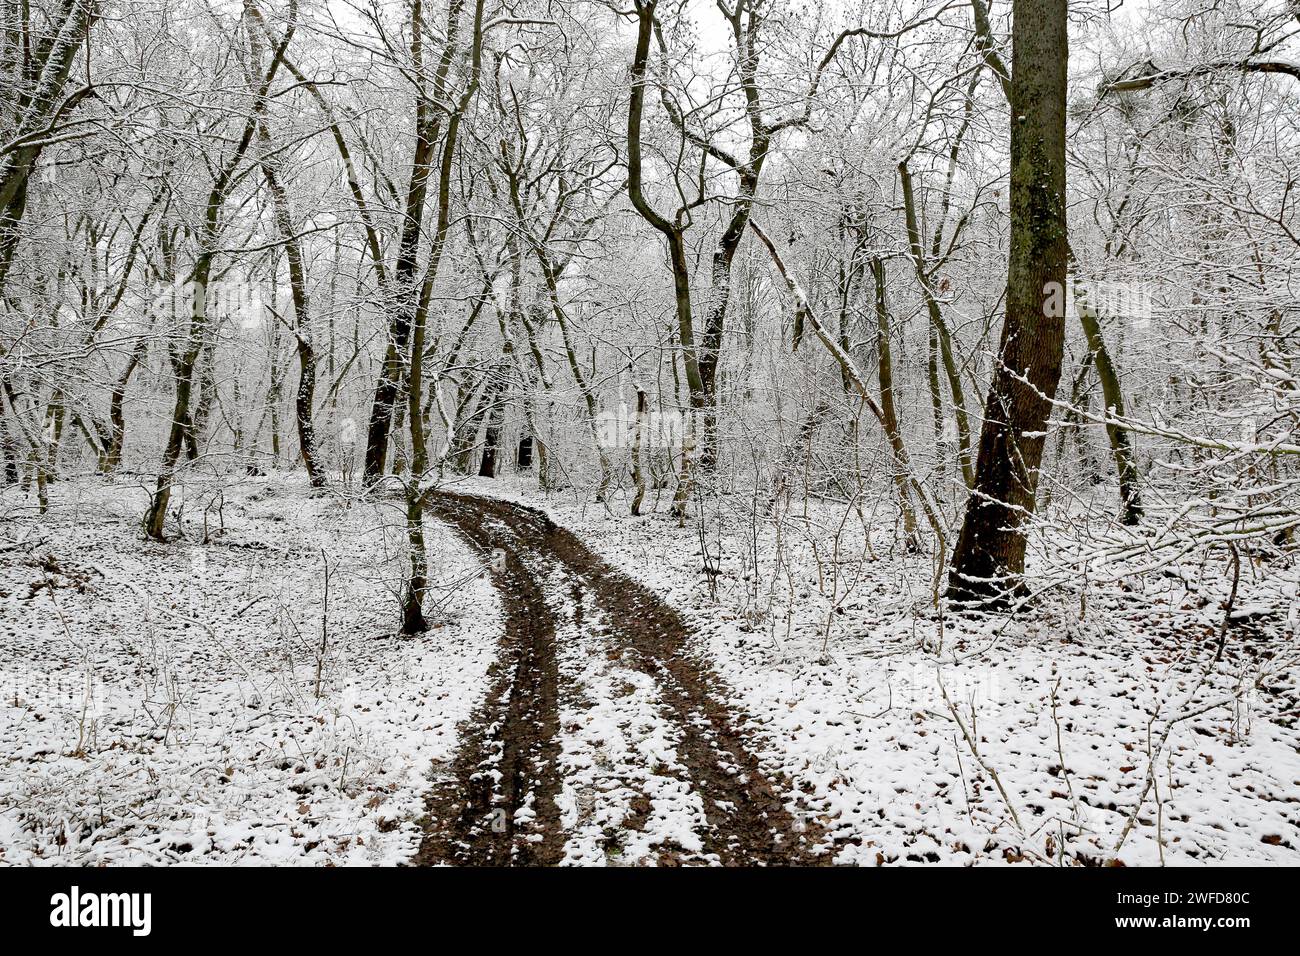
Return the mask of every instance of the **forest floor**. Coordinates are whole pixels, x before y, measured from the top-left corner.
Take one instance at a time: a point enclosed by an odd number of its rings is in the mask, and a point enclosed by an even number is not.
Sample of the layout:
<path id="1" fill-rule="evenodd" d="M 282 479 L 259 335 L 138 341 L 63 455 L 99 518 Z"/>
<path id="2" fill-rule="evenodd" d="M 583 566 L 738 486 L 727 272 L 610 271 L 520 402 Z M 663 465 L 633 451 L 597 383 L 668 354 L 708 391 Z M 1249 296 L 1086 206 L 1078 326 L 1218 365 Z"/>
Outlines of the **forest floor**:
<path id="1" fill-rule="evenodd" d="M 11 490 L 0 499 L 0 862 L 83 864 L 246 863 L 271 864 L 392 864 L 408 860 L 418 847 L 430 767 L 453 757 L 459 728 L 482 697 L 501 628 L 496 596 L 479 563 L 448 529 L 430 522 L 431 576 L 459 587 L 435 595 L 439 625 L 415 642 L 395 637 L 405 531 L 398 503 L 309 496 L 302 480 L 259 480 L 186 488 L 183 539 L 163 544 L 142 541 L 138 523 L 148 494 L 140 487 L 88 478 L 51 485 L 51 511 L 45 516 Z"/>
<path id="2" fill-rule="evenodd" d="M 742 742 L 724 700 L 710 695 L 719 687 L 716 677 L 687 651 L 691 633 L 679 615 L 648 590 L 616 571 L 541 512 L 495 499 L 443 494 L 435 509 L 484 555 L 501 554 L 502 570 L 495 578 L 505 610 L 506 638 L 498 669 L 501 676 L 471 723 L 454 778 L 435 788 L 430 800 L 429 833 L 417 861 L 478 864 L 601 862 L 612 856 L 640 860 L 651 852 L 659 863 L 716 862 L 731 865 L 815 862 L 807 827 L 797 824 Z"/>
<path id="3" fill-rule="evenodd" d="M 140 540 L 145 487 L 87 478 L 55 483 L 47 516 L 14 488 L 0 494 L 0 863 L 595 863 L 599 864 L 888 863 L 1300 863 L 1300 742 L 1295 640 L 1296 568 L 1244 565 L 1232 616 L 1224 626 L 1230 583 L 1222 566 L 1194 563 L 1089 588 L 1086 600 L 1045 597 L 1015 620 L 938 617 L 932 606 L 933 559 L 890 548 L 892 530 L 865 517 L 855 535 L 842 506 L 811 502 L 783 515 L 780 532 L 729 516 L 725 528 L 610 512 L 572 494 L 543 496 L 525 479 L 463 481 L 437 498 L 429 524 L 436 628 L 413 640 L 393 636 L 403 561 L 399 503 L 308 495 L 300 479 L 259 478 L 187 488 L 183 539 L 163 546 Z"/>

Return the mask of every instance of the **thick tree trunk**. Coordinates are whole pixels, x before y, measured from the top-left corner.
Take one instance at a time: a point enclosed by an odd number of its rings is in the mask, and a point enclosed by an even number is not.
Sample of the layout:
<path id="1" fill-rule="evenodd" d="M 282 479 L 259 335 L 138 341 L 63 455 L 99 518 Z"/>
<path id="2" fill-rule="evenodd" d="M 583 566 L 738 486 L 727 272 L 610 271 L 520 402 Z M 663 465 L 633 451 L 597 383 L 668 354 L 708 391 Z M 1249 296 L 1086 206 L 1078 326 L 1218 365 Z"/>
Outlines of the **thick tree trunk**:
<path id="1" fill-rule="evenodd" d="M 1067 261 L 1065 137 L 1067 42 L 1067 0 L 1014 0 L 1013 60 L 1011 90 L 1010 254 L 1005 321 L 980 437 L 975 484 L 970 494 L 949 578 L 949 596 L 958 601 L 978 601 L 1005 606 L 1014 595 L 1022 594 L 1027 524 L 1033 513 L 1047 423 L 1059 380 L 1063 353 L 1066 268 Z"/>
<path id="2" fill-rule="evenodd" d="M 9 271 L 16 255 L 21 235 L 21 224 L 25 213 L 27 194 L 27 183 L 25 179 L 17 189 L 13 198 L 7 207 L 0 211 L 0 295 L 5 290 Z"/>

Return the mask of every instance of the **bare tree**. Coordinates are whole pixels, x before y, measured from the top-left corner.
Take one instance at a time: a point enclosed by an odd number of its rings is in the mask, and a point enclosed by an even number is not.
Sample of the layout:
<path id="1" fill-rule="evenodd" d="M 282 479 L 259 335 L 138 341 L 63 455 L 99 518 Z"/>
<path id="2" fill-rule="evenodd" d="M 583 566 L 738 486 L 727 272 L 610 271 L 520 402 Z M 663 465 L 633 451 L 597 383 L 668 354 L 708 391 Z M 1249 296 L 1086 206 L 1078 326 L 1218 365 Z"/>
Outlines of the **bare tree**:
<path id="1" fill-rule="evenodd" d="M 1005 320 L 981 432 L 975 479 L 951 565 L 949 595 L 958 600 L 988 600 L 1003 604 L 1023 589 L 1027 518 L 1033 514 L 1047 423 L 1061 372 L 1067 263 L 1065 145 L 1066 110 L 1067 14 L 1064 0 L 1016 0 L 1013 9 L 1014 24 L 1011 88 L 1011 240 Z"/>

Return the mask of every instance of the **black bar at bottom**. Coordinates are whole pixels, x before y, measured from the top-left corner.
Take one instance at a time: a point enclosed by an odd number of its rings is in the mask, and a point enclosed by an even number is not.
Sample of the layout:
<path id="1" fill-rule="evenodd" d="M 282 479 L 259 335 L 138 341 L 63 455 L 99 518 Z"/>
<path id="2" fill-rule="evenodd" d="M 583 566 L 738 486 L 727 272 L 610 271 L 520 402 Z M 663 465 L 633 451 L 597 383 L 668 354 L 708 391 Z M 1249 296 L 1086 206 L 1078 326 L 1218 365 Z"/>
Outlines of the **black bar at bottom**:
<path id="1" fill-rule="evenodd" d="M 417 934 L 482 933 L 489 939 L 543 933 L 545 938 L 653 944 L 655 934 L 688 932 L 694 950 L 712 942 L 732 949 L 737 941 L 771 942 L 771 934 L 909 932 L 951 940 L 965 933 L 991 938 L 1071 941 L 1179 938 L 1195 933 L 1226 946 L 1260 930 L 1279 932 L 1294 924 L 1294 897 L 1286 888 L 1290 871 L 1251 869 L 1050 870 L 1008 867 L 983 869 L 809 870 L 513 870 L 91 869 L 0 869 L 0 916 L 11 938 L 104 937 L 129 946 L 184 942 L 246 944 L 399 945 L 400 937 Z M 665 949 L 676 949 L 685 939 L 661 938 Z"/>

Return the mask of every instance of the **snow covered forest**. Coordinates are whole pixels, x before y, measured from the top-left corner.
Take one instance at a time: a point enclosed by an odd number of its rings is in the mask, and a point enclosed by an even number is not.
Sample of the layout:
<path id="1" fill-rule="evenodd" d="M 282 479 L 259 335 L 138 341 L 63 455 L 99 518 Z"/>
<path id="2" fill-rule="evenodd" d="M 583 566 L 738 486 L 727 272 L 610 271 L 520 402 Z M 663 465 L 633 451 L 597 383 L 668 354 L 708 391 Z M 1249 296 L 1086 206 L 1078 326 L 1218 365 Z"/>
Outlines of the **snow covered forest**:
<path id="1" fill-rule="evenodd" d="M 589 865 L 1163 865 L 1300 863 L 1300 4 L 1295 0 L 12 0 L 0 0 L 0 864 Z"/>

